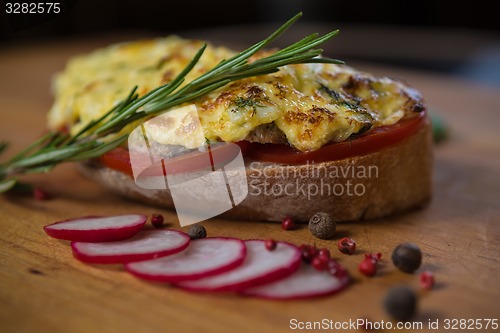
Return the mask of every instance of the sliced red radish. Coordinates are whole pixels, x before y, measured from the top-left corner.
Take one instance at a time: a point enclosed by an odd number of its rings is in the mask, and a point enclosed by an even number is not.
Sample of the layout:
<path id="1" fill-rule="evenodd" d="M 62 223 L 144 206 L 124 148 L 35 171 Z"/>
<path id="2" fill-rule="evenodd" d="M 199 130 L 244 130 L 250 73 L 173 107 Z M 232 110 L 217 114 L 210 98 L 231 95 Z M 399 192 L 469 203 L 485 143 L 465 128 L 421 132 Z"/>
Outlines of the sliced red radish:
<path id="1" fill-rule="evenodd" d="M 128 239 L 120 241 L 95 243 L 83 242 L 72 242 L 71 245 L 74 256 L 78 259 L 85 262 L 106 264 L 117 263 L 124 263 L 158 258 L 179 252 L 186 248 L 189 244 L 191 238 L 185 233 L 180 231 L 168 229 L 160 230 L 145 230 L 141 231 L 134 236 Z"/>
<path id="2" fill-rule="evenodd" d="M 147 216 L 139 214 L 129 214 L 131 215 L 105 216 L 87 216 L 58 222 L 45 226 L 44 230 L 49 236 L 60 239 L 87 242 L 102 242 L 122 240 L 131 237 L 141 230 L 147 221 Z"/>
<path id="3" fill-rule="evenodd" d="M 287 299 L 298 299 L 316 297 L 332 294 L 341 290 L 347 286 L 350 278 L 346 275 L 340 278 L 333 276 L 326 271 L 319 271 L 311 265 L 303 263 L 298 271 L 291 275 L 280 280 L 260 286 L 247 289 L 240 293 L 247 295 L 270 299 L 282 300 Z"/>
<path id="4" fill-rule="evenodd" d="M 192 281 L 182 282 L 176 285 L 184 289 L 195 291 L 238 291 L 255 286 L 275 281 L 285 277 L 293 273 L 299 268 L 301 260 L 301 251 L 297 246 L 283 242 L 277 242 L 277 247 L 272 251 L 267 250 L 264 240 L 247 240 L 245 243 L 247 250 L 247 254 L 243 263 L 236 268 L 225 273 Z"/>
<path id="5" fill-rule="evenodd" d="M 136 262 L 130 263 L 126 265 L 126 269 L 137 277 L 149 280 L 172 283 L 198 279 L 226 272 L 240 265 L 244 260 L 246 253 L 246 248 L 244 242 L 238 239 L 232 238 L 217 238 L 205 238 L 191 241 L 190 245 L 183 251 L 173 255 L 152 260 Z"/>

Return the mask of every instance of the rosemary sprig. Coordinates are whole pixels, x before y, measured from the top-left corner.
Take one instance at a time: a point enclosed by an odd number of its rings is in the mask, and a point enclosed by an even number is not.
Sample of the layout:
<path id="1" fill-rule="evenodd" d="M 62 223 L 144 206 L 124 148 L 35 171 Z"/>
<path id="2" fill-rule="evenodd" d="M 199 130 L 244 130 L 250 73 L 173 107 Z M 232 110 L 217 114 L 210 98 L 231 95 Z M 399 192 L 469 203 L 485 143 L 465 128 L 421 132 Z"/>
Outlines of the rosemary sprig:
<path id="1" fill-rule="evenodd" d="M 127 138 L 127 134 L 117 135 L 124 127 L 134 121 L 149 118 L 176 106 L 192 101 L 231 82 L 250 77 L 273 73 L 278 71 L 280 67 L 292 64 L 309 63 L 343 63 L 339 60 L 321 57 L 323 50 L 317 47 L 337 34 L 338 30 L 333 31 L 323 36 L 312 34 L 287 47 L 261 59 L 248 63 L 249 58 L 268 45 L 282 34 L 301 17 L 303 13 L 298 13 L 268 37 L 230 58 L 222 61 L 209 71 L 181 87 L 185 80 L 186 75 L 192 70 L 202 56 L 207 44 L 201 47 L 190 62 L 177 76 L 174 80 L 151 91 L 139 98 L 136 92 L 138 87 L 134 87 L 126 98 L 103 116 L 90 122 L 76 134 L 72 135 L 56 132 L 51 132 L 41 138 L 0 166 L 0 192 L 7 191 L 16 184 L 16 176 L 36 172 L 47 172 L 60 163 L 84 160 L 97 157 L 109 151 L 122 144 Z M 7 144 L 1 143 L 0 152 L 5 148 Z"/>

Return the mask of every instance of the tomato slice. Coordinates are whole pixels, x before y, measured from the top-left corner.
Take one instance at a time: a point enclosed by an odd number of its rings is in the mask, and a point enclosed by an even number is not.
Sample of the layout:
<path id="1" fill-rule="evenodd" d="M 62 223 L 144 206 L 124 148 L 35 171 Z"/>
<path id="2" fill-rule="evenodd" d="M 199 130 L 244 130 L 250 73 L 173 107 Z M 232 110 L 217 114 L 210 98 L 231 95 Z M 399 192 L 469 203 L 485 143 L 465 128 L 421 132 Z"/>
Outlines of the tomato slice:
<path id="1" fill-rule="evenodd" d="M 127 149 L 120 147 L 119 147 L 107 152 L 99 157 L 99 161 L 104 165 L 111 169 L 121 172 L 133 177 L 133 174 L 130 157 L 129 153 Z"/>
<path id="2" fill-rule="evenodd" d="M 423 127 L 427 120 L 425 112 L 420 112 L 418 116 L 400 121 L 392 125 L 378 127 L 354 139 L 338 143 L 329 144 L 317 150 L 308 152 L 301 152 L 288 145 L 280 144 L 266 144 L 252 143 L 249 155 L 254 160 L 278 163 L 292 165 L 297 164 L 314 163 L 338 160 L 355 156 L 360 156 L 377 151 L 385 147 L 399 142 L 417 132 Z"/>
<path id="3" fill-rule="evenodd" d="M 355 139 L 327 145 L 317 150 L 309 152 L 301 152 L 287 145 L 281 144 L 268 144 L 252 143 L 245 141 L 236 142 L 242 152 L 243 156 L 247 156 L 255 160 L 293 165 L 300 164 L 321 162 L 338 160 L 350 157 L 366 155 L 401 141 L 419 131 L 428 121 L 425 112 L 421 112 L 415 117 L 403 120 L 393 125 L 377 127 Z M 211 166 L 206 163 L 208 157 L 215 168 L 216 168 L 233 159 L 239 151 L 234 149 L 234 145 L 221 145 L 212 149 L 211 154 L 207 157 L 208 152 L 199 152 L 189 153 L 164 161 L 163 165 L 153 165 L 148 172 L 146 165 L 141 176 L 162 176 L 164 171 L 168 174 L 199 170 Z M 121 172 L 133 177 L 130 155 L 127 149 L 119 147 L 104 154 L 99 159 L 101 163 L 110 168 Z M 145 164 L 149 160 L 149 156 L 144 156 Z"/>
<path id="4" fill-rule="evenodd" d="M 142 153 L 138 156 L 131 156 L 133 161 L 139 165 L 134 165 L 135 178 L 140 177 L 171 175 L 201 170 L 212 171 L 222 167 L 228 162 L 234 160 L 240 151 L 239 147 L 234 144 L 219 143 L 211 146 L 205 151 L 196 151 L 185 153 L 175 157 L 159 160 L 153 164 L 148 164 L 150 157 Z"/>
<path id="5" fill-rule="evenodd" d="M 200 151 L 188 153 L 172 158 L 160 161 L 150 166 L 150 156 L 146 154 L 138 157 L 136 155 L 133 159 L 137 164 L 139 160 L 142 165 L 135 165 L 136 169 L 136 173 L 140 173 L 140 177 L 159 176 L 166 174 L 174 174 L 212 168 L 216 169 L 225 165 L 225 163 L 234 159 L 241 152 L 245 156 L 248 152 L 249 142 L 242 141 L 236 143 L 239 149 L 233 144 L 212 145 L 210 150 L 205 152 Z M 102 155 L 99 159 L 101 163 L 110 168 L 121 172 L 133 177 L 134 175 L 129 151 L 123 147 L 118 147 Z"/>

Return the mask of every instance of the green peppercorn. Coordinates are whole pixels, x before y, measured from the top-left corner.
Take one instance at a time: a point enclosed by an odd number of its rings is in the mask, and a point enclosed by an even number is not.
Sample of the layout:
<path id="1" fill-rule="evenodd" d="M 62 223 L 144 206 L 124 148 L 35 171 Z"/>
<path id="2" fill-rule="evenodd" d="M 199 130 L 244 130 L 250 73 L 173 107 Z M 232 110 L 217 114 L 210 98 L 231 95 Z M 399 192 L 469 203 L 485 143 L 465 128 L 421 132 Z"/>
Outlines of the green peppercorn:
<path id="1" fill-rule="evenodd" d="M 422 261 L 422 255 L 421 251 L 418 246 L 412 243 L 404 243 L 397 246 L 394 250 L 391 257 L 394 264 L 398 269 L 404 272 L 408 273 L 412 273 L 417 270 L 420 266 Z"/>
<path id="2" fill-rule="evenodd" d="M 206 229 L 201 225 L 197 224 L 193 224 L 195 225 L 190 226 L 187 232 L 191 239 L 196 239 L 205 238 L 207 235 Z"/>
<path id="3" fill-rule="evenodd" d="M 318 212 L 312 216 L 309 222 L 308 226 L 311 233 L 316 237 L 322 239 L 329 239 L 333 237 L 335 233 L 336 229 L 336 221 L 328 214 L 324 212 Z"/>
<path id="4" fill-rule="evenodd" d="M 406 286 L 395 286 L 388 291 L 383 301 L 384 307 L 387 313 L 396 320 L 401 321 L 407 321 L 413 317 L 416 311 L 417 305 L 417 297 L 414 291 L 410 287 Z"/>

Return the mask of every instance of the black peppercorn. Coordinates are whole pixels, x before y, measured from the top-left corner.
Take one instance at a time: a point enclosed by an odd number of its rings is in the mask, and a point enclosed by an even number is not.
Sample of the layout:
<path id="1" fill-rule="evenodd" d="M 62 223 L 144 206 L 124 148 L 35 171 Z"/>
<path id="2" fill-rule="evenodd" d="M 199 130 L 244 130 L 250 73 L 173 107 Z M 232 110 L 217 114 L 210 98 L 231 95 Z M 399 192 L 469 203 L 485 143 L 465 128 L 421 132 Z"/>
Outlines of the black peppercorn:
<path id="1" fill-rule="evenodd" d="M 207 235 L 206 229 L 201 225 L 196 224 L 191 226 L 190 226 L 187 232 L 191 239 L 196 239 L 205 238 Z"/>
<path id="2" fill-rule="evenodd" d="M 335 233 L 336 227 L 336 223 L 334 219 L 328 214 L 323 212 L 318 212 L 312 216 L 308 224 L 310 232 L 316 237 L 322 239 L 329 239 L 333 237 Z"/>
<path id="3" fill-rule="evenodd" d="M 397 246 L 394 250 L 391 257 L 394 264 L 398 269 L 404 272 L 408 273 L 412 273 L 417 270 L 420 266 L 422 261 L 422 255 L 421 251 L 418 246 L 412 243 L 404 243 Z"/>
<path id="4" fill-rule="evenodd" d="M 387 293 L 384 299 L 383 303 L 386 311 L 390 316 L 396 320 L 401 321 L 407 321 L 413 317 L 416 311 L 417 305 L 417 298 L 415 293 L 410 287 L 404 286 L 397 286 L 390 289 Z"/>

